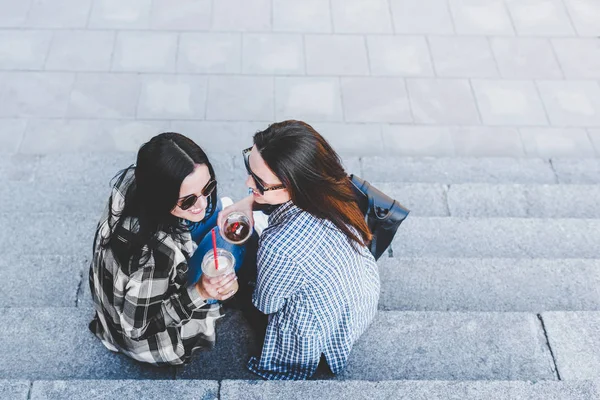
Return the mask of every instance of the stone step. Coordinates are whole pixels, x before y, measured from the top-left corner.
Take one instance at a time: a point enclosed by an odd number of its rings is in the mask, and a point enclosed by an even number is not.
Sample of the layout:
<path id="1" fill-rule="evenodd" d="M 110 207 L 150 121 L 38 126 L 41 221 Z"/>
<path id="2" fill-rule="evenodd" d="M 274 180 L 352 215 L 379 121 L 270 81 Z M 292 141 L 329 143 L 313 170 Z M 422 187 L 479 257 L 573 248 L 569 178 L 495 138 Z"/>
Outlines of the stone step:
<path id="1" fill-rule="evenodd" d="M 337 379 L 346 380 L 525 380 L 555 380 L 557 376 L 541 322 L 535 314 L 521 313 L 478 313 L 381 311 L 373 324 L 356 344 L 347 368 Z M 75 379 L 170 379 L 175 377 L 173 368 L 155 368 L 137 363 L 121 355 L 111 353 L 88 331 L 87 325 L 92 316 L 91 311 L 74 308 L 1 308 L 0 313 L 0 345 L 3 349 L 3 362 L 0 366 L 0 379 L 54 380 Z M 218 344 L 213 351 L 196 353 L 191 364 L 176 369 L 177 379 L 257 379 L 244 368 L 248 357 L 257 352 L 257 342 L 238 312 L 231 312 L 217 326 Z"/>
<path id="2" fill-rule="evenodd" d="M 392 243 L 392 252 L 395 257 L 501 258 L 597 258 L 600 239 L 600 219 L 563 219 L 469 218 L 409 217 L 400 227 Z"/>
<path id="3" fill-rule="evenodd" d="M 233 380 L 214 381 L 202 380 L 169 381 L 159 380 L 96 380 L 20 381 L 0 380 L 0 394 L 4 398 L 14 400 L 86 400 L 92 397 L 98 400 L 112 400 L 116 398 L 124 400 L 138 400 L 164 398 L 182 399 L 233 400 L 242 399 L 265 400 L 279 399 L 286 400 L 341 399 L 365 400 L 380 399 L 441 400 L 513 400 L 517 399 L 538 400 L 587 400 L 600 398 L 600 382 L 591 380 L 554 382 L 550 381 L 531 382 L 527 381 L 387 381 L 378 382 L 356 381 L 339 382 L 335 381 L 255 381 Z"/>
<path id="4" fill-rule="evenodd" d="M 379 262 L 381 282 L 380 310 L 430 311 L 517 311 L 538 313 L 545 311 L 600 311 L 600 259 L 494 259 L 450 258 L 381 258 Z"/>

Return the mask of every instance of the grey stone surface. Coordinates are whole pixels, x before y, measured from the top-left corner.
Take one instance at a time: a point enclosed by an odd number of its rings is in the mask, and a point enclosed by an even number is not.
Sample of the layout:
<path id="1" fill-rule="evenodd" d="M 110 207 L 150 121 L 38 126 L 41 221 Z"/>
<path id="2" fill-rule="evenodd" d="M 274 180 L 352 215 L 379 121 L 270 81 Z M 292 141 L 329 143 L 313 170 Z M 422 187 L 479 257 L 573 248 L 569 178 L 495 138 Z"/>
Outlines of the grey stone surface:
<path id="1" fill-rule="evenodd" d="M 438 127 L 401 125 L 384 125 L 382 129 L 383 137 L 385 148 L 385 153 L 389 155 L 410 156 L 452 156 L 455 152 L 452 134 L 450 130 Z"/>
<path id="2" fill-rule="evenodd" d="M 379 313 L 371 326 L 354 346 L 347 368 L 338 378 L 344 380 L 398 380 L 402 379 L 429 380 L 555 380 L 554 367 L 541 324 L 535 314 L 515 313 L 466 313 L 444 312 L 400 312 L 388 311 Z"/>
<path id="3" fill-rule="evenodd" d="M 22 141 L 26 127 L 28 121 L 21 119 L 5 119 L 0 126 L 0 154 L 4 153 L 7 154 L 12 154 L 17 152 Z"/>
<path id="4" fill-rule="evenodd" d="M 510 79 L 559 79 L 563 77 L 563 73 L 559 65 L 550 43 L 547 39 L 539 38 L 518 38 L 496 37 L 490 39 L 491 47 L 498 65 L 499 70 L 502 77 Z"/>
<path id="5" fill-rule="evenodd" d="M 273 31 L 295 32 L 326 33 L 332 32 L 331 9 L 330 11 L 329 0 L 305 0 L 301 2 L 294 0 L 273 0 L 272 6 L 273 8 Z"/>
<path id="6" fill-rule="evenodd" d="M 510 17 L 503 0 L 490 0 L 486 1 L 476 0 L 449 0 L 450 8 L 454 21 L 455 29 L 458 34 L 493 35 L 513 35 L 514 33 Z"/>
<path id="7" fill-rule="evenodd" d="M 42 154 L 83 151 L 95 152 L 108 151 L 114 150 L 114 145 L 111 139 L 106 137 L 101 130 L 101 124 L 96 120 L 68 119 L 37 119 L 29 121 L 20 149 L 21 153 L 38 154 Z"/>
<path id="8" fill-rule="evenodd" d="M 252 145 L 252 137 L 255 131 L 244 129 L 243 123 L 224 121 L 226 122 L 200 121 L 176 121 L 171 122 L 171 130 L 181 133 L 195 141 L 201 147 L 206 151 L 211 161 L 213 152 L 220 153 L 228 153 L 241 158 L 241 150 Z"/>
<path id="9" fill-rule="evenodd" d="M 472 83 L 474 92 L 477 100 L 483 123 L 487 125 L 526 125 L 545 125 L 548 123 L 547 116 L 534 83 L 529 81 L 487 80 L 473 80 Z"/>
<path id="10" fill-rule="evenodd" d="M 152 119 L 176 119 L 180 118 L 187 119 L 203 119 L 205 115 L 207 96 L 207 78 L 203 76 L 191 75 L 153 75 L 142 76 L 141 90 L 137 110 L 137 116 L 141 118 Z"/>
<path id="11" fill-rule="evenodd" d="M 331 4 L 333 25 L 335 32 L 344 33 L 389 33 L 393 32 L 392 22 L 389 3 L 385 0 L 373 0 L 369 1 L 359 0 L 332 0 Z"/>
<path id="12" fill-rule="evenodd" d="M 221 73 L 225 74 L 234 73 L 241 73 L 242 36 L 238 33 L 217 33 L 185 32 L 180 34 L 177 62 L 177 72 L 204 73 Z"/>
<path id="13" fill-rule="evenodd" d="M 209 0 L 179 0 L 175 6 L 170 0 L 153 0 L 150 21 L 150 26 L 154 29 L 177 30 L 206 30 L 210 28 L 211 20 L 212 2 Z"/>
<path id="14" fill-rule="evenodd" d="M 242 58 L 243 71 L 245 74 L 288 75 L 302 75 L 305 71 L 304 48 L 302 35 L 293 34 L 281 34 L 277 35 L 267 34 L 245 34 L 243 37 Z"/>
<path id="15" fill-rule="evenodd" d="M 393 17 L 395 33 L 416 33 L 439 34 L 454 34 L 454 27 L 447 0 L 425 0 L 417 2 L 410 0 L 390 0 Z"/>
<path id="16" fill-rule="evenodd" d="M 130 0 L 125 3 L 118 0 L 95 0 L 93 6 L 90 16 L 89 23 L 89 28 L 112 29 L 141 29 L 149 27 L 152 0 Z"/>
<path id="17" fill-rule="evenodd" d="M 119 71 L 156 72 L 174 72 L 175 70 L 178 37 L 176 33 L 148 32 L 127 32 L 121 31 L 117 35 L 114 53 L 112 60 L 112 70 Z"/>
<path id="18" fill-rule="evenodd" d="M 108 31 L 92 31 L 79 30 L 75 31 L 55 31 L 45 65 L 46 70 L 79 71 L 109 71 L 111 66 L 111 59 L 114 49 L 115 33 Z"/>
<path id="19" fill-rule="evenodd" d="M 26 250 L 23 254 L 15 255 L 0 255 L 0 278 L 4 284 L 0 289 L 0 307 L 74 307 L 76 303 L 76 296 L 81 283 L 87 284 L 87 268 L 90 260 L 84 256 L 72 257 L 50 256 L 28 256 Z M 91 256 L 91 245 L 87 253 Z M 35 253 L 36 249 L 30 252 Z"/>
<path id="20" fill-rule="evenodd" d="M 600 129 L 588 129 L 588 135 L 596 152 L 597 155 L 600 156 Z"/>
<path id="21" fill-rule="evenodd" d="M 357 381 L 346 381 L 342 382 L 330 381 L 286 382 L 265 382 L 226 380 L 221 383 L 220 395 L 223 400 L 239 399 L 264 400 L 271 399 L 302 400 L 326 398 L 340 400 L 349 398 L 359 400 L 383 399 L 390 400 L 404 399 L 409 400 L 513 400 L 517 399 L 538 400 L 588 400 L 600 396 L 600 390 L 596 381 L 581 381 L 559 382 L 546 381 L 528 382 L 506 381 L 471 382 L 439 381 L 383 381 L 379 382 Z"/>
<path id="22" fill-rule="evenodd" d="M 272 26 L 272 22 L 271 17 L 272 13 L 271 9 L 272 5 L 270 0 L 222 0 L 217 2 L 213 2 L 213 10 L 212 29 L 220 31 L 269 31 Z"/>
<path id="23" fill-rule="evenodd" d="M 495 157 L 507 156 L 516 157 L 520 157 L 525 155 L 523 145 L 519 131 L 517 129 L 508 127 L 494 127 L 481 126 L 477 127 L 451 127 L 450 132 L 454 146 L 454 152 L 456 156 Z"/>
<path id="24" fill-rule="evenodd" d="M 0 380 L 0 398 L 13 400 L 24 400 L 28 399 L 29 392 L 30 386 L 30 382 L 23 380 Z"/>
<path id="25" fill-rule="evenodd" d="M 190 381 L 155 380 L 58 380 L 56 381 L 37 381 L 32 384 L 31 400 L 60 400 L 64 399 L 81 400 L 92 398 L 99 400 L 108 400 L 117 398 L 125 400 L 135 400 L 165 398 L 215 400 L 219 398 L 219 381 L 202 381 L 198 380 Z"/>
<path id="26" fill-rule="evenodd" d="M 366 49 L 366 43 L 364 37 L 356 35 L 305 35 L 306 66 L 308 75 L 368 75 L 369 71 L 368 60 Z"/>
<path id="27" fill-rule="evenodd" d="M 563 380 L 598 379 L 600 376 L 600 355 L 599 351 L 600 343 L 600 313 L 594 311 L 584 312 L 545 312 L 542 315 L 558 369 Z"/>
<path id="28" fill-rule="evenodd" d="M 551 123 L 552 125 L 561 126 L 600 126 L 600 88 L 599 84 L 593 81 L 538 81 L 537 84 Z"/>
<path id="29" fill-rule="evenodd" d="M 0 109 L 0 117 L 64 117 L 69 99 L 69 95 L 75 79 L 73 74 L 67 73 L 18 72 L 8 72 L 0 75 Z"/>
<path id="30" fill-rule="evenodd" d="M 446 194 L 447 189 L 446 185 L 438 184 L 403 183 L 369 182 L 374 186 L 406 207 L 411 211 L 411 216 L 449 216 Z"/>
<path id="31" fill-rule="evenodd" d="M 146 142 L 156 135 L 160 133 L 174 130 L 178 130 L 171 128 L 169 121 L 153 120 L 107 120 L 100 123 L 100 130 L 102 135 L 108 140 L 112 139 L 115 151 L 124 152 L 137 153 L 142 144 Z M 187 136 L 188 131 L 178 132 Z"/>
<path id="32" fill-rule="evenodd" d="M 456 258 L 395 258 L 400 255 L 396 253 L 394 258 L 384 258 L 379 260 L 381 283 L 380 309 L 387 310 L 414 311 L 435 311 L 538 312 L 555 310 L 574 311 L 586 310 L 595 311 L 600 310 L 600 262 L 596 259 L 591 260 L 575 259 L 548 259 Z"/>
<path id="33" fill-rule="evenodd" d="M 34 27 L 55 28 L 82 28 L 86 26 L 88 15 L 92 4 L 92 0 L 32 0 L 31 7 L 27 15 L 27 19 L 25 25 Z"/>
<path id="34" fill-rule="evenodd" d="M 380 76 L 426 76 L 430 77 L 434 75 L 432 63 L 426 38 L 418 36 L 367 35 L 367 41 L 368 55 L 371 75 Z"/>
<path id="35" fill-rule="evenodd" d="M 596 38 L 580 38 L 576 39 L 566 38 L 564 39 L 553 39 L 552 42 L 557 56 L 563 70 L 567 78 L 576 79 L 600 79 L 600 41 Z"/>
<path id="36" fill-rule="evenodd" d="M 594 0 L 564 0 L 568 10 L 569 14 L 578 34 L 584 36 L 598 36 L 600 33 L 600 28 L 597 23 L 598 19 L 600 16 L 600 5 Z"/>
<path id="37" fill-rule="evenodd" d="M 2 155 L 0 158 L 0 181 L 4 182 L 9 181 L 32 181 L 35 173 L 39 164 L 39 156 L 20 154 L 15 154 L 13 155 Z"/>
<path id="38" fill-rule="evenodd" d="M 343 117 L 340 86 L 338 78 L 286 77 L 275 78 L 276 100 L 276 105 L 275 120 L 296 119 L 313 122 L 328 121 L 341 121 Z"/>
<path id="39" fill-rule="evenodd" d="M 521 128 L 520 131 L 526 153 L 530 156 L 535 157 L 549 158 L 556 157 L 595 157 L 595 151 L 593 146 L 587 133 L 584 129 L 570 128 Z"/>
<path id="40" fill-rule="evenodd" d="M 498 76 L 498 72 L 494 58 L 487 38 L 483 37 L 438 36 L 430 36 L 428 40 L 437 75 L 443 77 L 461 77 L 484 78 L 492 78 Z"/>
<path id="41" fill-rule="evenodd" d="M 568 36 L 574 34 L 574 30 L 570 22 L 570 18 L 564 5 L 561 0 L 507 0 L 506 3 L 512 18 L 517 34 L 524 36 L 528 35 L 551 36 Z"/>
<path id="42" fill-rule="evenodd" d="M 445 157 L 435 158 L 431 157 L 415 158 L 380 157 L 364 157 L 362 162 L 365 178 L 373 181 L 396 182 L 473 183 L 556 183 L 556 178 L 550 165 L 547 161 L 539 159 L 505 158 L 449 158 Z M 583 170 L 583 164 L 573 160 L 570 177 L 572 181 L 579 179 L 579 171 L 578 166 Z M 600 168 L 600 162 L 592 160 L 591 164 Z"/>
<path id="43" fill-rule="evenodd" d="M 6 379 L 56 380 L 65 379 L 171 379 L 174 371 L 170 368 L 159 368 L 141 364 L 123 355 L 113 353 L 104 347 L 100 341 L 87 328 L 93 314 L 88 310 L 79 310 L 75 308 L 38 308 L 0 308 L 0 319 L 2 327 L 0 331 L 0 342 L 4 348 L 3 355 L 4 362 L 0 367 L 0 377 Z"/>
<path id="44" fill-rule="evenodd" d="M 467 80 L 455 79 L 408 79 L 407 82 L 409 97 L 415 122 L 421 124 L 458 124 L 462 125 L 479 124 L 479 117 L 474 98 L 472 94 L 470 85 Z"/>
<path id="45" fill-rule="evenodd" d="M 0 26 L 5 27 L 16 27 L 21 26 L 25 23 L 27 15 L 31 6 L 32 0 L 27 0 L 23 1 L 15 2 L 11 0 L 2 0 L 0 3 Z"/>
<path id="46" fill-rule="evenodd" d="M 553 168 L 556 172 L 558 179 L 561 183 L 572 183 L 589 184 L 600 183 L 600 160 L 591 158 L 587 159 L 560 158 L 551 160 Z"/>
<path id="47" fill-rule="evenodd" d="M 341 84 L 344 112 L 346 121 L 355 122 L 378 122 L 401 123 L 413 122 L 405 83 L 402 79 L 396 78 L 342 78 Z"/>
<path id="48" fill-rule="evenodd" d="M 22 30 L 5 30 L 0 32 L 0 69 L 15 70 L 38 70 L 43 69 L 52 37 L 52 31 Z"/>
<path id="49" fill-rule="evenodd" d="M 274 119 L 274 83 L 272 77 L 261 77 L 239 76 L 234 77 L 222 76 L 210 76 L 208 83 L 208 87 L 207 109 L 206 114 L 208 120 L 239 120 L 270 121 Z M 252 102 L 248 103 L 247 98 L 252 98 Z"/>
<path id="50" fill-rule="evenodd" d="M 347 124 L 337 123 L 318 122 L 310 124 L 328 141 L 335 151 L 342 155 L 352 155 L 359 156 L 379 154 L 384 150 L 384 144 L 381 134 L 381 127 L 376 124 Z"/>
<path id="51" fill-rule="evenodd" d="M 511 218 L 478 219 L 472 218 L 431 218 L 409 217 L 397 233 L 392 243 L 392 247 L 395 257 L 449 257 L 468 258 L 472 257 L 541 258 L 587 258 L 592 259 L 598 257 L 597 243 L 600 239 L 600 219 L 533 219 Z"/>

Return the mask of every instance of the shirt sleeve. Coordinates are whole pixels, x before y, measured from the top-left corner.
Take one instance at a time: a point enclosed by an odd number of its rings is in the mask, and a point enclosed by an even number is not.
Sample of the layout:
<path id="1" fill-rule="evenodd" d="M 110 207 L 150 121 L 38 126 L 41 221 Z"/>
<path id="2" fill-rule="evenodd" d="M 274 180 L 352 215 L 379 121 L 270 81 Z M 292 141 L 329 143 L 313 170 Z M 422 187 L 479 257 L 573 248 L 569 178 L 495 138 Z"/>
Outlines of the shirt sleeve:
<path id="1" fill-rule="evenodd" d="M 156 265 L 153 255 L 144 266 L 130 275 L 125 291 L 122 312 L 120 316 L 121 322 L 125 335 L 134 340 L 143 340 L 164 330 L 168 327 L 176 327 L 191 319 L 194 311 L 206 304 L 199 294 L 194 286 L 187 287 L 183 286 L 175 293 L 167 295 L 170 285 L 169 272 L 171 267 L 167 265 Z"/>
<path id="2" fill-rule="evenodd" d="M 258 255 L 257 264 L 258 273 L 256 287 L 253 298 L 253 302 L 256 308 L 266 314 L 271 314 L 280 310 L 285 304 L 286 300 L 296 293 L 302 286 L 304 282 L 304 276 L 302 272 L 292 260 L 275 250 L 261 250 Z"/>

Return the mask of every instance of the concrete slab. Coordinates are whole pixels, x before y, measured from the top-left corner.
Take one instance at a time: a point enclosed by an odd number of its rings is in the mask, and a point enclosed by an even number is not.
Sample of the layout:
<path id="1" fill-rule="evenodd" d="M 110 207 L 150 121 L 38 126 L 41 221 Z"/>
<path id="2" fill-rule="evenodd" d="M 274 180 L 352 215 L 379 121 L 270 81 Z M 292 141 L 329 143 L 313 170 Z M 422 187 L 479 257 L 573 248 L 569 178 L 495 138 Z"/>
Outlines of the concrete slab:
<path id="1" fill-rule="evenodd" d="M 581 159 L 555 158 L 552 161 L 552 167 L 556 172 L 558 179 L 561 183 L 569 183 L 592 184 L 600 183 L 600 160 L 595 158 Z"/>
<path id="2" fill-rule="evenodd" d="M 426 184 L 412 183 L 414 184 L 404 183 L 369 182 L 375 187 L 396 200 L 406 207 L 411 210 L 411 216 L 449 216 L 449 212 L 446 198 L 447 186 L 440 184 Z"/>
<path id="3" fill-rule="evenodd" d="M 49 70 L 76 71 L 109 71 L 115 42 L 115 33 L 107 31 L 91 31 L 79 30 L 77 31 L 56 31 L 54 34 L 51 47 L 46 59 L 45 68 Z"/>
<path id="4" fill-rule="evenodd" d="M 40 161 L 40 157 L 35 155 L 15 154 L 11 155 L 3 155 L 0 158 L 0 179 L 2 182 L 13 181 L 20 181 L 29 182 L 33 180 Z"/>
<path id="5" fill-rule="evenodd" d="M 426 38 L 418 36 L 367 35 L 367 44 L 370 69 L 371 75 L 380 76 L 425 76 L 430 77 L 434 76 L 434 72 Z"/>
<path id="6" fill-rule="evenodd" d="M 177 62 L 177 71 L 185 73 L 222 73 L 226 74 L 241 73 L 242 36 L 238 33 L 231 33 L 185 32 L 180 34 Z"/>
<path id="7" fill-rule="evenodd" d="M 0 398 L 7 399 L 21 400 L 25 400 L 29 398 L 29 392 L 31 383 L 27 381 L 21 380 L 0 380 Z"/>
<path id="8" fill-rule="evenodd" d="M 294 32 L 327 33 L 332 32 L 331 12 L 328 0 L 307 0 L 300 2 L 293 0 L 274 0 L 272 5 L 273 9 L 273 31 L 280 32 Z"/>
<path id="9" fill-rule="evenodd" d="M 5 119 L 0 129 L 0 154 L 12 154 L 17 153 L 22 142 L 27 123 L 27 121 L 23 119 Z"/>

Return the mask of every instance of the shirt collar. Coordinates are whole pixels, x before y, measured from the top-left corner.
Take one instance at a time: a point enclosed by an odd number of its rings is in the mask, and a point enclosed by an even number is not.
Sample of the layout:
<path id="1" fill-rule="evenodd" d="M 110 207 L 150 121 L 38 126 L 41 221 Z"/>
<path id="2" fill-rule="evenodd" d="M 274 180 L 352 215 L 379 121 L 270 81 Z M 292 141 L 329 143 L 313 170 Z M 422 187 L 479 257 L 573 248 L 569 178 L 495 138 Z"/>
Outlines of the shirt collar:
<path id="1" fill-rule="evenodd" d="M 295 214 L 301 210 L 290 200 L 278 206 L 269 216 L 268 220 L 269 226 L 280 222 L 284 220 L 290 216 Z"/>

